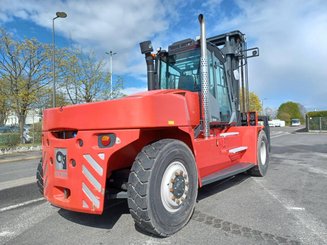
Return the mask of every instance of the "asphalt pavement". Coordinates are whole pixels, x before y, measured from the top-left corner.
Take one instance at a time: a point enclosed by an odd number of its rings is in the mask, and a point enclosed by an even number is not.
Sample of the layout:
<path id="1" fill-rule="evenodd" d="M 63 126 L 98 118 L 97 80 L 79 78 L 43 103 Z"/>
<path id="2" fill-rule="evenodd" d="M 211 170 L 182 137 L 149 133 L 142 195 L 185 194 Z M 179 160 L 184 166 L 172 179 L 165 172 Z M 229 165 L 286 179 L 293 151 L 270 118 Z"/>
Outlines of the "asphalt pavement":
<path id="1" fill-rule="evenodd" d="M 204 187 L 200 189 L 194 215 L 186 227 L 171 237 L 162 239 L 156 238 L 137 230 L 131 217 L 125 200 L 119 200 L 109 203 L 103 215 L 99 216 L 70 212 L 52 206 L 43 199 L 38 191 L 35 183 L 22 184 L 17 182 L 15 186 L 4 187 L 4 183 L 13 183 L 19 179 L 30 178 L 34 177 L 39 155 L 35 154 L 35 159 L 26 160 L 18 159 L 4 163 L 5 159 L 0 159 L 0 244 L 327 244 L 327 146 L 327 134 L 314 134 L 300 133 L 294 134 L 295 128 L 271 128 L 272 149 L 268 174 L 263 178 L 256 178 L 243 174 Z M 33 157 L 28 154 L 22 158 Z"/>
<path id="2" fill-rule="evenodd" d="M 3 155 L 0 155 L 0 191 L 8 188 L 20 186 L 30 184 L 35 182 L 35 171 L 38 163 L 41 157 L 41 151 L 31 151 L 29 152 L 22 152 Z"/>

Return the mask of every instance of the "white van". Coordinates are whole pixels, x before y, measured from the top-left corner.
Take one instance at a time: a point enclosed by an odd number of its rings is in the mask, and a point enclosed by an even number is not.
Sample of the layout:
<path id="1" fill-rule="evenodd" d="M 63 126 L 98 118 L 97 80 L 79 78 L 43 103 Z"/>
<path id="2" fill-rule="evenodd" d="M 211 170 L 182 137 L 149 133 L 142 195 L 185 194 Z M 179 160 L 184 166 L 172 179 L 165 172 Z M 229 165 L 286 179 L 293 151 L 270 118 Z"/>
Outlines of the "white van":
<path id="1" fill-rule="evenodd" d="M 301 124 L 300 119 L 292 119 L 291 122 L 291 126 L 300 126 Z"/>

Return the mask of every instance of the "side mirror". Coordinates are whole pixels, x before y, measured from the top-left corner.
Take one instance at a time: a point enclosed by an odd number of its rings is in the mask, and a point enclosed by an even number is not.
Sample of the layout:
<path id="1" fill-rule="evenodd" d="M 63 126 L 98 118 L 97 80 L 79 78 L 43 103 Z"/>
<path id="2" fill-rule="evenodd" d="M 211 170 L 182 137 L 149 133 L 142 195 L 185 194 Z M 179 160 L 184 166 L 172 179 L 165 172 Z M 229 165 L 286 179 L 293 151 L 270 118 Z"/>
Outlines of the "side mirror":
<path id="1" fill-rule="evenodd" d="M 140 45 L 141 53 L 144 54 L 150 53 L 154 50 L 153 49 L 151 41 L 143 41 L 145 42 L 141 42 Z"/>
<path id="2" fill-rule="evenodd" d="M 235 80 L 240 80 L 239 70 L 237 69 L 236 68 L 233 72 L 233 73 Z"/>
<path id="3" fill-rule="evenodd" d="M 259 48 L 257 47 L 249 49 L 242 51 L 244 52 L 243 55 L 246 55 L 246 58 L 250 58 L 259 56 Z M 248 52 L 251 52 L 249 55 Z"/>

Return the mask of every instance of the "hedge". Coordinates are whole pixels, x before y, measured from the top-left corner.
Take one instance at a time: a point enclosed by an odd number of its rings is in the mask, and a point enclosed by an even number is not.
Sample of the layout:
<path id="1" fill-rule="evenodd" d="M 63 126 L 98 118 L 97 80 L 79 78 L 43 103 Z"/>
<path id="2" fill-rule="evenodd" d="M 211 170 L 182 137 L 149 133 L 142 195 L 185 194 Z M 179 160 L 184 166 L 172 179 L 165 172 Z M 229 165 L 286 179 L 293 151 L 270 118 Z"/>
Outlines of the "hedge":
<path id="1" fill-rule="evenodd" d="M 20 134 L 18 133 L 3 133 L 1 134 L 0 135 L 0 146 L 7 147 L 12 147 L 18 145 L 20 142 Z"/>
<path id="2" fill-rule="evenodd" d="M 327 117 L 327 111 L 312 111 L 314 112 L 309 112 L 308 111 L 307 116 L 312 117 Z"/>

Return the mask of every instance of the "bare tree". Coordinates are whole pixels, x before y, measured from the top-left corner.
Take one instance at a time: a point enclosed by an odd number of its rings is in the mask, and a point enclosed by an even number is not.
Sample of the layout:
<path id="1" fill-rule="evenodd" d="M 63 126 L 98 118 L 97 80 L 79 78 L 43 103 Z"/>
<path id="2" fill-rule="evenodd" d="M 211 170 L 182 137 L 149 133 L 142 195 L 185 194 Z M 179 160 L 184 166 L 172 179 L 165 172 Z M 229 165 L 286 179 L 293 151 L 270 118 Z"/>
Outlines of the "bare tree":
<path id="1" fill-rule="evenodd" d="M 113 93 L 110 97 L 110 73 L 105 71 L 105 64 L 104 60 L 99 60 L 93 52 L 89 53 L 84 53 L 80 50 L 64 50 L 65 54 L 61 54 L 61 60 L 59 66 L 62 88 L 64 88 L 72 104 L 84 103 L 118 97 L 122 95 L 121 90 L 123 87 L 123 79 L 119 78 L 113 86 Z"/>
<path id="2" fill-rule="evenodd" d="M 6 123 L 8 114 L 10 110 L 10 103 L 6 97 L 9 92 L 8 91 L 8 84 L 2 79 L 0 79 L 0 126 L 2 126 Z"/>
<path id="3" fill-rule="evenodd" d="M 46 86 L 49 82 L 50 75 L 49 57 L 50 51 L 48 46 L 40 43 L 33 39 L 26 39 L 22 41 L 16 41 L 7 33 L 3 30 L 0 30 L 1 34 L 0 41 L 0 73 L 3 79 L 9 87 L 6 97 L 10 102 L 11 109 L 15 111 L 18 116 L 21 136 L 23 135 L 23 128 L 25 123 L 27 112 L 38 99 L 40 89 Z"/>

